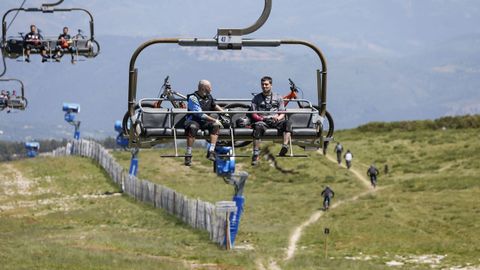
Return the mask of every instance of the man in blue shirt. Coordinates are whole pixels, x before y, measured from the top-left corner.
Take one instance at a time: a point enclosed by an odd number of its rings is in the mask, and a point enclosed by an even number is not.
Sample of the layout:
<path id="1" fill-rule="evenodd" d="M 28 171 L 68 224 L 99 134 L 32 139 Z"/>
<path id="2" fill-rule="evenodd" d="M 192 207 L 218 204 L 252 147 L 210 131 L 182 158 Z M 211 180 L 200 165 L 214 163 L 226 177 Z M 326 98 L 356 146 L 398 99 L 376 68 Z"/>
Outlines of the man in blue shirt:
<path id="1" fill-rule="evenodd" d="M 187 144 L 185 160 L 185 166 L 191 166 L 192 160 L 192 147 L 195 141 L 196 136 L 199 129 L 209 131 L 210 139 L 210 147 L 207 153 L 207 159 L 214 161 L 215 159 L 215 147 L 218 137 L 218 133 L 221 126 L 222 126 L 219 120 L 205 113 L 200 113 L 205 111 L 224 111 L 221 107 L 217 105 L 211 94 L 212 89 L 210 81 L 205 80 L 201 80 L 198 85 L 198 90 L 188 96 L 188 106 L 187 104 L 188 111 L 195 112 L 200 112 L 198 113 L 187 114 L 185 126 L 187 137 Z"/>

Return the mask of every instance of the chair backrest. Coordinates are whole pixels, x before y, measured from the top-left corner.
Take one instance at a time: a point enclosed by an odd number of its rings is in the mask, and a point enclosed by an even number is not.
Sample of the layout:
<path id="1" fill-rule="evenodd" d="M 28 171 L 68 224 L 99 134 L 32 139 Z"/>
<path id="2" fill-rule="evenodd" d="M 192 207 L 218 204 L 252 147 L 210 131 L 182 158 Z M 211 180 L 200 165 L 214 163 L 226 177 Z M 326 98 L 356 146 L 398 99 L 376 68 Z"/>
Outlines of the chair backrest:
<path id="1" fill-rule="evenodd" d="M 296 113 L 288 114 L 287 117 L 291 120 L 292 124 L 292 128 L 312 128 L 314 127 L 312 119 L 313 119 L 313 114 L 318 112 L 310 108 L 297 108 L 293 109 L 287 109 L 287 112 L 298 112 L 300 113 Z M 304 113 L 306 112 L 311 112 L 309 113 Z"/>
<path id="2" fill-rule="evenodd" d="M 177 129 L 183 129 L 184 127 L 187 113 L 187 109 L 177 108 L 172 108 L 172 127 L 176 128 Z"/>
<path id="3" fill-rule="evenodd" d="M 145 128 L 170 128 L 170 122 L 171 124 L 169 110 L 165 108 L 144 108 L 142 113 L 141 116 L 142 127 Z"/>

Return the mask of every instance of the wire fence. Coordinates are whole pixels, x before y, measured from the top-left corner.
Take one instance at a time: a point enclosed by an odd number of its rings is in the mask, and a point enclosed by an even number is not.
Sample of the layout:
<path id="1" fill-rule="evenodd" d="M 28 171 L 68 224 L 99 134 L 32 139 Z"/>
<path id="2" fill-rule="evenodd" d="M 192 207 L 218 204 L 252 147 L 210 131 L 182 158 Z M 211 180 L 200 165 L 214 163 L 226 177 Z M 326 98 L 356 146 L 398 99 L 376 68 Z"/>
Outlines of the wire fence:
<path id="1" fill-rule="evenodd" d="M 57 157 L 72 155 L 85 157 L 93 159 L 97 163 L 106 171 L 116 185 L 120 187 L 123 193 L 134 198 L 135 200 L 143 202 L 157 208 L 161 208 L 174 215 L 195 229 L 205 230 L 209 232 L 210 239 L 215 243 L 225 247 L 225 238 L 227 227 L 227 221 L 225 213 L 217 210 L 214 204 L 197 199 L 191 199 L 180 193 L 163 185 L 157 184 L 129 175 L 127 170 L 118 164 L 110 153 L 102 146 L 97 142 L 85 140 L 77 140 L 68 143 L 65 147 L 60 147 L 52 152 L 52 156 Z"/>

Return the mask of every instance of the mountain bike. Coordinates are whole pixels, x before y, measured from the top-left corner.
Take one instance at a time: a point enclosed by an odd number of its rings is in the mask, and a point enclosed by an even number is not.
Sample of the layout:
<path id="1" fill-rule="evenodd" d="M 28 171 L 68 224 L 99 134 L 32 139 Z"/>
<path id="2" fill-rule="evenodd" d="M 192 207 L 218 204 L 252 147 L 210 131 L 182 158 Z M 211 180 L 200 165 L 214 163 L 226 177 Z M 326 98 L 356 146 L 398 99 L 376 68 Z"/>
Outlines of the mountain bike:
<path id="1" fill-rule="evenodd" d="M 330 199 L 327 195 L 325 198 L 324 196 L 323 206 L 323 210 L 326 211 L 329 209 L 330 203 Z"/>

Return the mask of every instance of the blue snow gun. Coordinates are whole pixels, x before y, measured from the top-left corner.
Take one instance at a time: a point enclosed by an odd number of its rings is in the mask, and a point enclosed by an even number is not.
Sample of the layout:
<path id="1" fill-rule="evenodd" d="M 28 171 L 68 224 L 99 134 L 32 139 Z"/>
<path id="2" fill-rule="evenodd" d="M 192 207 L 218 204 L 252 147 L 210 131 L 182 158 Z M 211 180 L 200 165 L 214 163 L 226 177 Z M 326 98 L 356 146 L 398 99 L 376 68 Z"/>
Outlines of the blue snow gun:
<path id="1" fill-rule="evenodd" d="M 118 119 L 115 123 L 114 128 L 115 130 L 118 134 L 116 138 L 116 144 L 121 147 L 125 149 L 128 145 L 129 140 L 127 136 L 124 135 L 123 130 L 122 122 L 119 120 Z"/>
<path id="2" fill-rule="evenodd" d="M 33 158 L 37 156 L 40 148 L 40 144 L 37 142 L 26 142 L 25 144 L 25 148 L 27 151 L 27 157 Z"/>
<path id="3" fill-rule="evenodd" d="M 225 177 L 232 175 L 235 171 L 235 158 L 231 155 L 233 155 L 232 151 L 232 147 L 222 146 L 217 146 L 216 148 L 215 146 L 216 157 L 214 165 L 214 170 L 218 176 Z"/>
<path id="4" fill-rule="evenodd" d="M 74 135 L 74 139 L 78 140 L 80 137 L 80 130 L 79 130 L 81 121 L 75 121 L 76 114 L 80 112 L 80 106 L 79 104 L 71 103 L 63 103 L 63 105 L 62 109 L 65 113 L 64 117 L 65 121 L 74 126 L 75 128 Z"/>
<path id="5" fill-rule="evenodd" d="M 79 104 L 69 103 L 63 103 L 63 105 L 62 109 L 65 113 L 65 121 L 70 122 L 68 123 L 75 121 L 76 114 L 80 112 L 80 106 Z"/>

